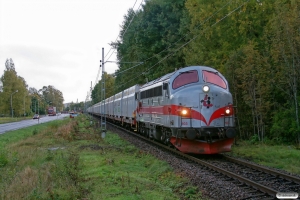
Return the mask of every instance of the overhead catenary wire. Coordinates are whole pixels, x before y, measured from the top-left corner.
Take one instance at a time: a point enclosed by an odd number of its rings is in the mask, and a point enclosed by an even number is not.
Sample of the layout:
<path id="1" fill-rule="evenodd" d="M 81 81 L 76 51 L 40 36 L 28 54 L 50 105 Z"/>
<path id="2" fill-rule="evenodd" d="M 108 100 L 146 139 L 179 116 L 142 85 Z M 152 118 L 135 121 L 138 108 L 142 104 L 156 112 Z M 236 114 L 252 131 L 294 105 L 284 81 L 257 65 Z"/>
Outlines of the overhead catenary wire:
<path id="1" fill-rule="evenodd" d="M 139 75 L 135 76 L 134 78 L 127 81 L 125 82 L 127 83 L 137 79 L 136 78 L 146 73 L 163 61 L 167 59 L 169 57 L 173 55 L 182 48 L 184 47 L 193 41 L 200 35 L 225 19 L 233 13 L 242 7 L 247 3 L 250 1 L 248 0 L 243 3 L 228 13 L 219 20 L 213 24 L 209 27 L 204 30 L 200 33 L 196 35 L 191 39 L 182 45 L 171 53 L 160 60 L 152 66 L 143 72 Z M 181 38 L 176 42 L 171 45 L 157 54 L 143 61 L 143 63 L 144 63 L 150 59 L 158 55 L 169 48 L 173 45 L 179 42 L 179 41 L 187 36 L 187 33 L 185 36 Z M 224 6 L 209 17 L 203 22 L 205 22 L 207 21 L 221 10 L 227 5 L 231 2 L 231 1 L 227 3 Z M 140 66 L 138 65 L 137 65 L 118 73 L 119 74 L 135 67 Z M 120 87 L 124 85 L 124 82 L 123 84 L 121 84 L 117 87 Z M 203 23 L 197 26 L 198 27 L 204 24 Z"/>
<path id="2" fill-rule="evenodd" d="M 183 39 L 187 37 L 191 32 L 191 31 L 188 33 L 187 33 L 182 37 L 172 44 L 169 45 L 169 46 L 158 53 L 148 58 L 143 61 L 141 62 L 143 63 L 147 63 L 145 62 L 159 55 L 167 50 L 173 46 L 178 43 Z M 205 19 L 203 23 L 200 24 L 193 29 L 196 29 L 200 27 L 200 26 L 205 24 L 208 21 L 214 16 L 222 10 L 229 4 L 233 1 L 231 0 L 225 4 L 218 10 L 211 15 L 206 19 Z M 116 73 L 119 74 L 120 74 L 136 67 L 140 65 L 135 65 L 137 66 L 134 66 L 125 70 L 124 70 Z"/>
<path id="3" fill-rule="evenodd" d="M 136 11 L 135 13 L 131 20 L 129 24 L 126 28 L 122 36 L 123 38 L 127 30 L 130 26 L 132 22 L 136 15 Z M 107 59 L 108 61 L 110 58 L 113 54 L 115 50 L 115 48 L 113 51 Z M 137 10 L 139 10 L 139 9 L 141 6 L 144 0 L 142 0 L 142 1 L 139 6 Z M 107 56 L 112 49 L 112 46 L 109 51 L 105 56 L 106 58 Z M 116 43 L 117 41 L 120 36 L 119 34 L 115 41 Z M 136 1 L 133 7 L 131 8 L 133 9 L 137 1 L 137 0 Z"/>
<path id="4" fill-rule="evenodd" d="M 99 68 L 96 78 L 95 82 L 94 83 L 93 88 L 95 87 L 98 82 L 100 73 L 100 68 Z M 131 21 L 132 23 L 134 16 L 135 18 L 136 12 L 135 14 L 132 18 L 130 22 L 122 36 L 122 38 L 131 24 Z M 112 47 L 111 47 L 108 52 L 105 56 L 104 58 L 107 57 L 107 56 L 112 49 Z M 110 55 L 107 60 L 110 59 L 110 58 L 113 54 L 115 50 L 113 50 L 113 51 Z M 132 8 L 132 10 L 135 6 L 137 2 L 137 0 L 136 0 Z M 116 43 L 117 41 L 120 36 L 121 35 L 118 35 L 115 41 Z M 142 0 L 142 1 L 138 8 L 139 9 L 142 4 L 144 1 L 145 0 Z"/>
<path id="5" fill-rule="evenodd" d="M 203 33 L 216 25 L 225 19 L 233 13 L 248 3 L 251 0 L 247 0 L 242 4 L 237 7 L 224 16 L 219 20 L 206 29 L 204 30 L 200 33 L 196 35 L 191 39 L 185 43 L 168 55 L 163 58 L 146 70 L 138 75 L 131 79 L 126 81 L 126 83 L 130 82 L 143 75 L 149 71 L 160 63 L 165 60 L 169 57 L 173 55 L 182 48 L 184 47 L 196 39 L 199 35 L 203 34 Z M 150 59 L 148 57 L 143 63 Z M 118 85 L 118 88 L 125 84 L 123 83 L 122 85 L 121 83 L 119 87 Z M 156 54 L 153 56 L 151 58 L 153 57 L 156 55 L 160 54 L 162 51 L 160 53 Z M 224 7 L 223 5 L 222 10 Z M 216 14 L 215 12 L 213 15 Z M 211 18 L 212 16 L 208 17 Z M 199 24 L 198 28 L 200 26 Z M 209 19 L 205 20 L 206 21 Z M 125 73 L 125 70 L 124 71 Z"/>
<path id="6" fill-rule="evenodd" d="M 127 83 L 131 82 L 142 75 L 146 73 L 163 61 L 167 59 L 169 57 L 173 55 L 182 48 L 189 44 L 189 43 L 193 41 L 200 35 L 225 19 L 233 13 L 242 7 L 250 1 L 248 0 L 245 1 L 245 2 L 240 5 L 224 16 L 219 20 L 209 27 L 204 30 L 200 33 L 196 35 L 191 39 L 185 43 L 168 55 L 163 58 L 146 70 L 139 75 L 135 76 L 134 78 L 127 81 L 125 82 Z M 174 45 L 178 43 L 183 39 L 189 35 L 191 33 L 187 33 L 187 34 L 178 40 L 174 43 L 170 45 L 166 48 L 158 53 L 146 59 L 139 64 L 133 66 L 123 71 L 119 72 L 115 73 L 117 74 L 120 74 L 125 72 L 138 66 L 145 63 L 149 60 L 167 50 L 173 46 Z M 196 27 L 194 28 L 199 28 L 200 26 L 204 24 L 228 5 L 228 3 L 229 5 L 232 1 L 233 0 L 229 1 L 225 4 L 218 10 L 208 17 L 204 22 L 200 24 Z M 117 88 L 118 88 L 122 87 L 125 83 L 118 85 Z M 134 17 L 133 17 L 126 29 L 127 30 L 131 23 Z M 123 35 L 123 37 L 125 33 L 124 31 Z M 98 79 L 98 74 L 97 76 L 97 81 Z M 106 57 L 108 55 L 107 53 Z M 142 2 L 140 5 L 141 6 Z"/>

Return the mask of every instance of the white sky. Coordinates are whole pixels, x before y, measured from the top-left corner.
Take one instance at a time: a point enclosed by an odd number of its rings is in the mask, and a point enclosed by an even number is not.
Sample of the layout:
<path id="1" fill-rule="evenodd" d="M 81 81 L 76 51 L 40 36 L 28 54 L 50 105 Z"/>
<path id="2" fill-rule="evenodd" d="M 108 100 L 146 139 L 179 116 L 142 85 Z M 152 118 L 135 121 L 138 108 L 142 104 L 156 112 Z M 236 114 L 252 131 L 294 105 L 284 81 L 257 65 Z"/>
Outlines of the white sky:
<path id="1" fill-rule="evenodd" d="M 39 90 L 44 86 L 52 85 L 63 93 L 64 99 L 64 103 L 85 101 L 87 93 L 90 89 L 91 81 L 94 86 L 96 80 L 101 59 L 103 47 L 105 56 L 111 48 L 108 44 L 115 41 L 119 34 L 121 25 L 127 12 L 131 8 L 138 9 L 143 0 L 0 0 L 0 76 L 4 74 L 6 58 L 12 58 L 15 64 L 15 68 L 19 76 L 24 78 L 29 87 L 33 87 Z M 105 66 L 105 72 L 112 73 L 117 69 L 117 65 L 113 63 L 107 63 Z M 108 60 L 116 61 L 116 52 Z M 109 56 L 105 57 L 106 62 Z"/>

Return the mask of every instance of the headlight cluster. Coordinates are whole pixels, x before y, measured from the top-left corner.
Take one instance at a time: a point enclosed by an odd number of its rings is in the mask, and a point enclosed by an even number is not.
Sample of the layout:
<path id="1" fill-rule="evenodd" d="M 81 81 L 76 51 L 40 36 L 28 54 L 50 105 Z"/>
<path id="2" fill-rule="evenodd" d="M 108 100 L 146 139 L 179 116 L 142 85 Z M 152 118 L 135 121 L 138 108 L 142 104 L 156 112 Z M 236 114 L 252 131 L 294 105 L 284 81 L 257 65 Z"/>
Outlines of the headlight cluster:
<path id="1" fill-rule="evenodd" d="M 225 113 L 226 115 L 230 115 L 232 113 L 232 109 L 230 107 L 226 107 L 225 109 Z"/>
<path id="2" fill-rule="evenodd" d="M 178 110 L 178 114 L 183 117 L 190 117 L 191 112 L 190 109 L 190 108 L 183 107 Z"/>
<path id="3" fill-rule="evenodd" d="M 181 112 L 181 114 L 185 116 L 186 115 L 188 114 L 188 110 L 186 109 L 182 109 Z"/>
<path id="4" fill-rule="evenodd" d="M 203 90 L 205 93 L 209 92 L 210 89 L 209 86 L 205 85 L 203 86 Z"/>

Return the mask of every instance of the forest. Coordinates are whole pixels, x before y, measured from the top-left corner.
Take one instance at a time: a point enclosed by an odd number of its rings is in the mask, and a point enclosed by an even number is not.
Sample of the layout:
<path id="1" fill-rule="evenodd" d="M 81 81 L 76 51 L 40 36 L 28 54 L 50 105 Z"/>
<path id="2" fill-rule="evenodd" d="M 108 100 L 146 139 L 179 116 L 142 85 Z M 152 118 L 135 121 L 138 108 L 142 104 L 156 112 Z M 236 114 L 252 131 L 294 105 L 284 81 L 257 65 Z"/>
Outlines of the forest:
<path id="1" fill-rule="evenodd" d="M 3 87 L 0 91 L 0 117 L 4 117 L 6 116 L 13 117 L 30 116 L 36 113 L 46 115 L 48 106 L 53 106 L 57 107 L 58 112 L 63 110 L 63 101 L 64 101 L 62 92 L 57 89 L 53 86 L 43 86 L 43 88 L 38 90 L 32 87 L 28 87 L 25 79 L 17 74 L 14 63 L 12 58 L 6 60 L 5 65 L 5 69 L 3 74 L 0 79 L 3 84 Z"/>
<path id="2" fill-rule="evenodd" d="M 239 139 L 254 140 L 264 142 L 300 144 L 300 126 L 299 117 L 300 89 L 299 85 L 300 65 L 300 1 L 294 0 L 217 0 L 213 1 L 199 0 L 145 0 L 138 10 L 129 9 L 125 15 L 118 40 L 111 42 L 111 46 L 117 53 L 117 58 L 119 62 L 119 68 L 113 75 L 105 73 L 106 87 L 106 98 L 135 84 L 142 84 L 185 66 L 198 65 L 210 66 L 222 72 L 229 82 L 230 88 L 234 98 L 237 131 Z M 101 79 L 93 90 L 91 95 L 94 103 L 100 101 Z"/>

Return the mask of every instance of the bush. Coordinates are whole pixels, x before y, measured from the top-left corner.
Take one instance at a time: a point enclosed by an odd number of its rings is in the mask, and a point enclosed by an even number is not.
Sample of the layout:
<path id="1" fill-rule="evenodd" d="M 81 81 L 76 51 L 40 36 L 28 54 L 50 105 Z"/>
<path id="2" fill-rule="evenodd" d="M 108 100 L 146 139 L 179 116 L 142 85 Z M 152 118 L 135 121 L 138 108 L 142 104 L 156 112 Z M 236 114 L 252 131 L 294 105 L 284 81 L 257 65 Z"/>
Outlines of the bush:
<path id="1" fill-rule="evenodd" d="M 280 110 L 274 114 L 273 123 L 273 124 L 270 131 L 271 135 L 270 134 L 270 139 L 274 139 L 277 141 L 281 141 L 285 143 L 295 143 L 297 140 L 297 136 L 300 131 L 300 130 L 297 126 L 295 118 L 295 112 L 293 108 L 289 109 Z"/>
<path id="2" fill-rule="evenodd" d="M 36 135 L 38 133 L 37 129 L 34 129 L 33 131 L 33 135 Z"/>
<path id="3" fill-rule="evenodd" d="M 6 153 L 2 151 L 0 154 L 0 168 L 5 166 L 8 162 L 7 154 Z"/>

